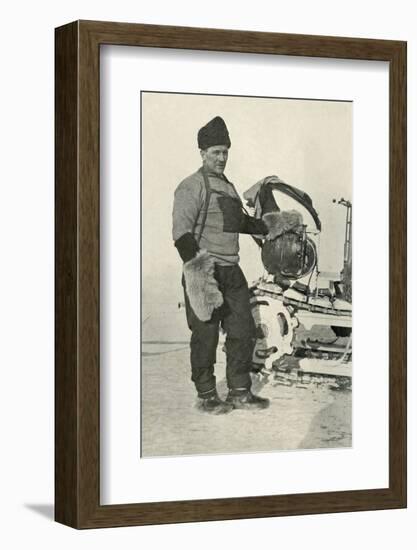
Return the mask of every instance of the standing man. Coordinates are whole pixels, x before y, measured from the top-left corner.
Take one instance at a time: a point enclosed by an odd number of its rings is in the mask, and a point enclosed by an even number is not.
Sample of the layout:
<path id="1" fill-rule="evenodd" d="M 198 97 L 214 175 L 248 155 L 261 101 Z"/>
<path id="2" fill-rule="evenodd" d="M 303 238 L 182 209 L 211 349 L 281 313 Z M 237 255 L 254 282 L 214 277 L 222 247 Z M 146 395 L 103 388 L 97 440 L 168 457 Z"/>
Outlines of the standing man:
<path id="1" fill-rule="evenodd" d="M 223 119 L 217 116 L 199 130 L 197 139 L 202 161 L 201 168 L 181 182 L 175 192 L 173 212 L 173 241 L 184 263 L 182 283 L 184 288 L 187 322 L 191 332 L 191 378 L 195 385 L 202 410 L 213 414 L 223 414 L 235 409 L 263 409 L 269 407 L 269 400 L 255 395 L 251 391 L 251 381 L 250 372 L 255 341 L 255 326 L 250 307 L 248 284 L 239 265 L 239 233 L 266 235 L 272 222 L 270 216 L 267 223 L 253 218 L 243 213 L 240 199 L 233 185 L 224 174 L 231 143 L 227 127 Z M 229 390 L 225 402 L 218 396 L 214 371 L 220 324 L 226 333 L 226 377 Z"/>

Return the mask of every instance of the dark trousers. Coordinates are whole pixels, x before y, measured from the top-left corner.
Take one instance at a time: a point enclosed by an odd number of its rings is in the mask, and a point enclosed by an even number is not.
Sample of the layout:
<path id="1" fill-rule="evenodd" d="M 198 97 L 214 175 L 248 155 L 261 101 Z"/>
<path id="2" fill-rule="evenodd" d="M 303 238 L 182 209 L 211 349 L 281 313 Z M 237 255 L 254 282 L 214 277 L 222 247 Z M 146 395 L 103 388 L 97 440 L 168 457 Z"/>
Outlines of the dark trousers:
<path id="1" fill-rule="evenodd" d="M 190 344 L 191 353 L 190 357 L 192 374 L 191 379 L 194 383 L 200 397 L 207 396 L 215 392 L 216 382 L 214 371 L 220 324 L 226 333 L 226 378 L 229 389 L 245 388 L 249 389 L 251 385 L 250 371 L 255 340 L 255 325 L 250 308 L 248 284 L 242 271 L 238 265 L 228 266 L 215 265 L 215 276 L 224 300 L 224 304 L 213 312 L 211 319 L 206 322 L 200 321 L 193 312 L 187 296 L 186 288 L 184 293 L 187 319 L 188 326 L 192 332 Z M 184 277 L 182 281 L 184 287 Z"/>

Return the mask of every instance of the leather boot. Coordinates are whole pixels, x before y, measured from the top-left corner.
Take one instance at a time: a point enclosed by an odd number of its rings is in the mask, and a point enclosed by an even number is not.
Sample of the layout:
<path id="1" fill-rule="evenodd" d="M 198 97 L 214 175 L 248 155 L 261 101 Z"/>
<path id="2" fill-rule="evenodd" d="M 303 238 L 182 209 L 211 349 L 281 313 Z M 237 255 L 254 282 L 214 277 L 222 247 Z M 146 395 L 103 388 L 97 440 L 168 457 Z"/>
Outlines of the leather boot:
<path id="1" fill-rule="evenodd" d="M 227 414 L 233 410 L 233 405 L 220 399 L 216 391 L 216 393 L 206 398 L 200 398 L 199 408 L 203 411 L 208 413 L 217 415 L 220 414 Z"/>
<path id="2" fill-rule="evenodd" d="M 230 390 L 226 399 L 226 403 L 230 404 L 236 409 L 252 410 L 257 409 L 264 409 L 268 408 L 270 403 L 269 399 L 254 395 L 250 390 Z"/>

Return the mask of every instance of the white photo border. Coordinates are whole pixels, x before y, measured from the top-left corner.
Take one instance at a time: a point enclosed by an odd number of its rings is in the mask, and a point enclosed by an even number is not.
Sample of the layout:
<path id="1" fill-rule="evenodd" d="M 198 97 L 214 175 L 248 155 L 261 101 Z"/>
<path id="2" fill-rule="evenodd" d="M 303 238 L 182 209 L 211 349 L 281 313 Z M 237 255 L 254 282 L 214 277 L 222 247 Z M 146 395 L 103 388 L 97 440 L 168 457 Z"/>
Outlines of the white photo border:
<path id="1" fill-rule="evenodd" d="M 122 46 L 101 46 L 100 193 L 100 378 L 101 504 L 170 501 L 381 488 L 388 487 L 388 386 L 389 336 L 388 332 L 389 134 L 389 71 L 387 62 L 361 61 L 159 49 Z M 139 92 L 149 89 L 193 93 L 350 100 L 354 102 L 353 150 L 354 154 L 353 189 L 354 198 L 353 255 L 354 323 L 353 449 L 344 449 L 149 459 L 139 459 L 140 309 L 140 187 L 140 127 Z M 371 224 L 378 227 L 379 239 L 371 251 L 362 236 L 369 236 Z M 378 311 L 378 316 L 372 319 L 372 335 L 379 347 L 369 347 L 369 311 Z M 243 486 L 236 472 L 250 471 Z M 202 470 L 213 473 L 204 480 L 199 474 Z"/>

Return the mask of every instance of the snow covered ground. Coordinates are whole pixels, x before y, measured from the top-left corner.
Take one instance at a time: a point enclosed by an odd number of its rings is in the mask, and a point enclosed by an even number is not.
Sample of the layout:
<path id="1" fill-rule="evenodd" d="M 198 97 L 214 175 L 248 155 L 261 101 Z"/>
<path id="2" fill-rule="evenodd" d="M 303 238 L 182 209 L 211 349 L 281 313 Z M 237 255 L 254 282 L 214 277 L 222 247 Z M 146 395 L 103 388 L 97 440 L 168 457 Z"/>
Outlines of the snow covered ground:
<path id="1" fill-rule="evenodd" d="M 189 355 L 189 332 L 185 322 L 184 309 L 143 317 L 141 380 L 142 457 L 223 453 L 254 452 L 301 449 L 350 447 L 352 439 L 351 420 L 352 395 L 349 390 L 335 391 L 324 385 L 308 384 L 285 386 L 270 378 L 267 382 L 253 376 L 253 392 L 269 398 L 271 402 L 269 410 L 247 411 L 235 410 L 226 415 L 215 416 L 201 412 L 198 408 L 195 390 L 190 378 Z M 219 395 L 225 397 L 227 390 L 225 379 L 225 357 L 220 344 L 217 356 L 216 373 Z"/>

